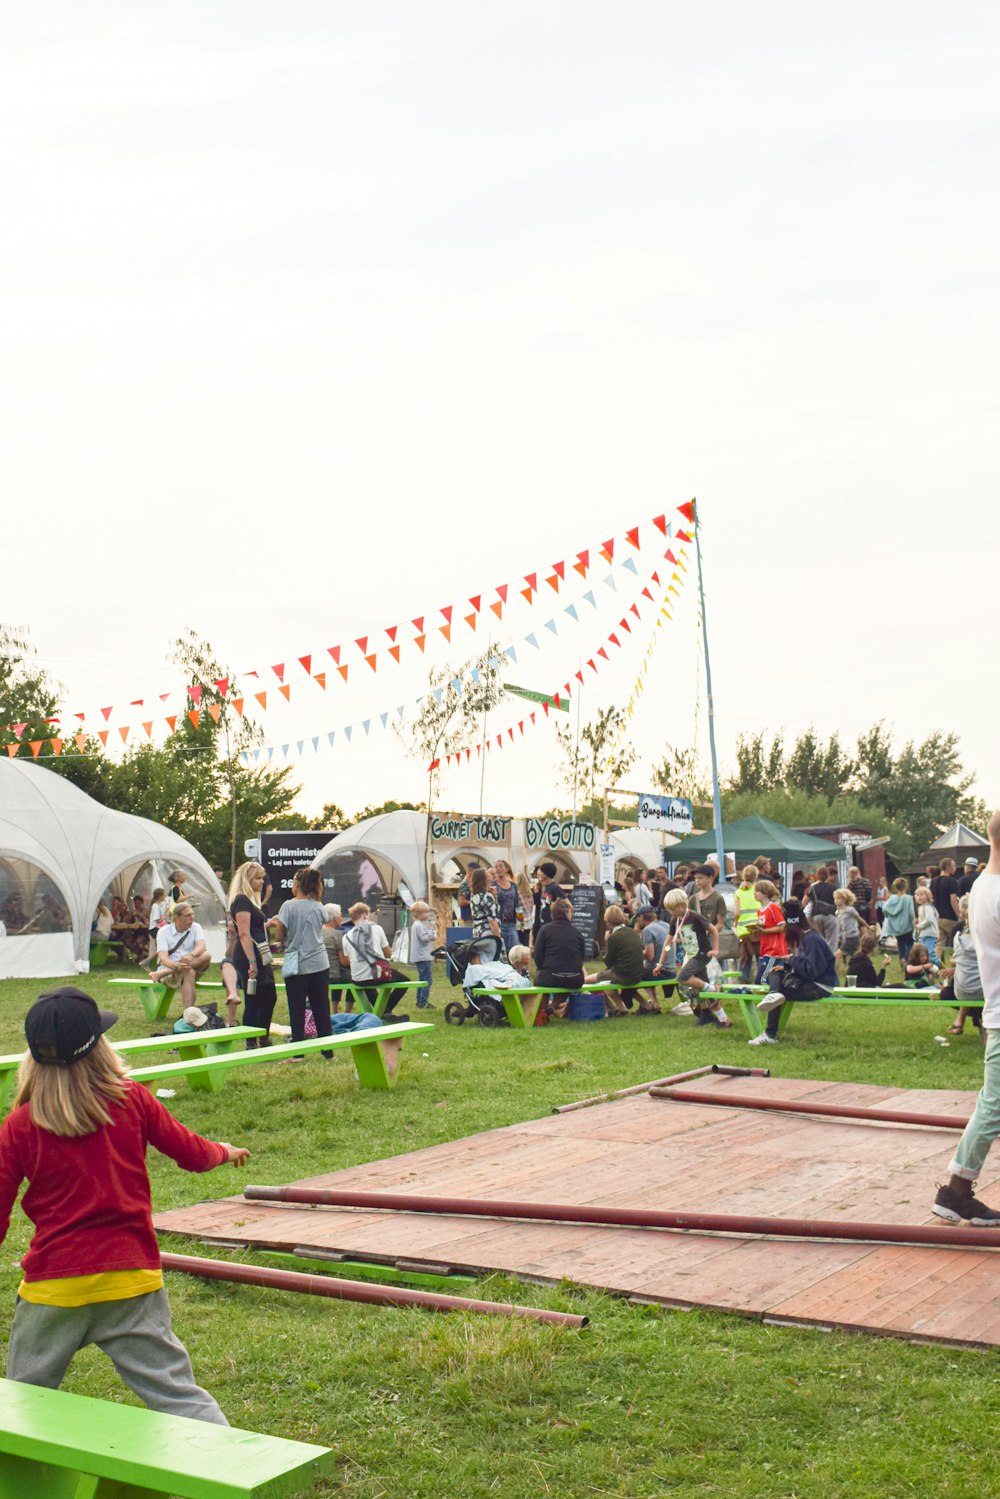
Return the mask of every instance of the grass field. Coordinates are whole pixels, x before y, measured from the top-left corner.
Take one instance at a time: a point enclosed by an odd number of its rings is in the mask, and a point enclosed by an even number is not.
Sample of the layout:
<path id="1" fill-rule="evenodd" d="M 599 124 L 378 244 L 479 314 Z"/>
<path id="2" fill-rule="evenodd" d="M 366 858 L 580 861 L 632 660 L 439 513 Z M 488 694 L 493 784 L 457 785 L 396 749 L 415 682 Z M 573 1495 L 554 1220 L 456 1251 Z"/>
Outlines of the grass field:
<path id="1" fill-rule="evenodd" d="M 759 1496 L 979 1495 L 1000 1492 L 992 1448 L 998 1410 L 996 1354 L 912 1346 L 891 1340 L 767 1328 L 736 1316 L 642 1308 L 570 1288 L 526 1288 L 493 1276 L 467 1293 L 585 1312 L 592 1321 L 582 1332 L 488 1318 L 368 1308 L 169 1276 L 176 1329 L 192 1353 L 197 1377 L 216 1395 L 232 1424 L 331 1445 L 341 1457 L 337 1479 L 314 1493 L 361 1499 L 574 1496 L 746 1495 Z M 434 1031 L 405 1050 L 399 1086 L 391 1095 L 357 1089 L 348 1059 L 236 1071 L 219 1094 L 198 1094 L 181 1084 L 169 1107 L 189 1128 L 251 1148 L 250 1181 L 280 1183 L 544 1114 L 556 1104 L 717 1060 L 769 1066 L 775 1073 L 906 1086 L 975 1089 L 981 1081 L 981 1046 L 975 1031 L 940 1048 L 947 1011 L 831 1009 L 793 1016 L 785 1044 L 753 1053 L 741 1029 L 709 1033 L 680 1018 L 633 1018 L 606 1025 L 556 1025 L 530 1034 L 446 1027 L 440 1014 L 447 990 L 438 982 Z M 238 1184 L 231 1170 L 194 1178 L 154 1154 L 149 1162 L 157 1209 L 226 1194 Z M 0 982 L 0 1052 L 22 1048 L 22 1015 L 45 983 Z M 65 1387 L 89 1395 L 131 1400 L 102 1356 L 90 1349 L 75 1360 Z M 138 1005 L 96 973 L 82 982 L 100 1003 L 120 1011 L 117 1038 L 149 1033 Z M 19 1209 L 0 1255 L 0 1289 L 12 1311 L 28 1226 Z M 177 1238 L 164 1246 L 188 1252 L 192 1244 Z"/>

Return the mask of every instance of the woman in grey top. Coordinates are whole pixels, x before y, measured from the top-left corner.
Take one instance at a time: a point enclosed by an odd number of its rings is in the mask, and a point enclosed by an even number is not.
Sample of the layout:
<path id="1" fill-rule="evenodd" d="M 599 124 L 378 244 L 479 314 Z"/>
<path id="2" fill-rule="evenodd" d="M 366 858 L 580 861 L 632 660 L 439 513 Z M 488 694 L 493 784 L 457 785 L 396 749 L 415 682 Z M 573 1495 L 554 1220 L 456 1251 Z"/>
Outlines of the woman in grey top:
<path id="1" fill-rule="evenodd" d="M 316 869 L 304 868 L 297 872 L 292 883 L 293 899 L 283 902 L 274 925 L 275 936 L 285 947 L 283 970 L 293 1041 L 305 1039 L 305 1015 L 307 1006 L 312 1010 L 318 1037 L 332 1034 L 329 993 L 330 968 L 323 932 L 326 911 L 320 901 L 323 890 L 322 876 Z"/>

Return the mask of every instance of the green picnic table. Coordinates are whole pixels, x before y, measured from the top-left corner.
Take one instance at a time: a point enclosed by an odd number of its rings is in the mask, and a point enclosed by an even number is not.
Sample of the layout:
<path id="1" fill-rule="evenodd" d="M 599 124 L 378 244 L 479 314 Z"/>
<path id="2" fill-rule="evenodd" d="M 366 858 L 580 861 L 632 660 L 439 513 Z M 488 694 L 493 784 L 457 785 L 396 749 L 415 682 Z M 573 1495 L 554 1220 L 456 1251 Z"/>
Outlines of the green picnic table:
<path id="1" fill-rule="evenodd" d="M 113 1041 L 108 1037 L 109 1042 L 115 1051 L 124 1056 L 154 1052 L 180 1052 L 182 1059 L 193 1059 L 227 1054 L 249 1038 L 258 1038 L 267 1034 L 260 1028 L 240 1026 L 222 1029 L 208 1029 L 163 1036 Z M 5 1106 L 24 1056 L 24 1052 L 0 1056 L 0 1109 Z M 204 1078 L 191 1084 L 206 1090 L 212 1089 L 212 1083 Z"/>
<path id="2" fill-rule="evenodd" d="M 404 981 L 381 983 L 355 981 L 331 982 L 331 992 L 341 991 L 351 996 L 357 1009 L 365 1013 L 373 1013 L 379 1018 L 383 1018 L 390 993 L 395 990 L 416 990 L 424 987 L 421 980 L 407 980 Z M 370 1002 L 365 992 L 365 988 L 377 988 L 377 993 L 374 1003 Z"/>
<path id="3" fill-rule="evenodd" d="M 152 1021 L 161 1021 L 167 1018 L 173 1000 L 180 997 L 180 990 L 163 984 L 148 978 L 112 978 L 106 981 L 110 984 L 131 986 L 135 990 L 148 1019 Z M 205 990 L 224 991 L 225 987 L 219 980 L 200 980 L 195 983 L 196 990 Z"/>
<path id="4" fill-rule="evenodd" d="M 542 998 L 547 995 L 561 999 L 568 998 L 573 994 L 605 994 L 611 986 L 606 983 L 593 983 L 573 990 L 531 986 L 508 988 L 480 986 L 476 991 L 500 999 L 507 1020 L 512 1029 L 531 1030 L 534 1026 Z M 676 981 L 672 979 L 642 981 L 638 984 L 627 986 L 628 989 L 660 988 L 667 990 L 675 986 Z"/>
<path id="5" fill-rule="evenodd" d="M 143 1499 L 156 1495 L 178 1496 L 182 1499 L 275 1499 L 302 1492 L 323 1475 L 334 1474 L 337 1455 L 328 1448 L 217 1425 L 62 1391 L 5 1380 L 0 1381 L 0 1499 Z"/>
<path id="6" fill-rule="evenodd" d="M 940 992 L 937 988 L 916 989 L 905 987 L 889 988 L 835 988 L 828 997 L 812 1001 L 789 1001 L 782 1009 L 778 1023 L 778 1036 L 784 1032 L 793 1009 L 807 1009 L 814 1006 L 905 1007 L 944 1003 L 953 1008 L 961 1002 L 953 999 L 941 1001 Z M 767 1013 L 757 1009 L 757 996 L 730 992 L 728 998 L 737 1000 L 743 1020 L 752 1039 L 765 1029 Z M 983 1000 L 961 1001 L 965 1008 L 982 1009 Z"/>

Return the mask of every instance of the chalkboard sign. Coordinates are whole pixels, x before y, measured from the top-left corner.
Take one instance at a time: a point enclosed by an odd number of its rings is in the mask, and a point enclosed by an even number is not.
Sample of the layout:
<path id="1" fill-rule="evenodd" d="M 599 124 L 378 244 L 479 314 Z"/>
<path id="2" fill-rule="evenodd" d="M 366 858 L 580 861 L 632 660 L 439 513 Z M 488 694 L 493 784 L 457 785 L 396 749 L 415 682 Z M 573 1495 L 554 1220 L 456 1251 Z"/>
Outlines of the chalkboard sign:
<path id="1" fill-rule="evenodd" d="M 583 935 L 585 942 L 585 959 L 592 959 L 597 951 L 597 940 L 598 930 L 605 907 L 605 898 L 602 889 L 597 884 L 574 887 L 568 894 L 573 907 L 572 923 Z"/>

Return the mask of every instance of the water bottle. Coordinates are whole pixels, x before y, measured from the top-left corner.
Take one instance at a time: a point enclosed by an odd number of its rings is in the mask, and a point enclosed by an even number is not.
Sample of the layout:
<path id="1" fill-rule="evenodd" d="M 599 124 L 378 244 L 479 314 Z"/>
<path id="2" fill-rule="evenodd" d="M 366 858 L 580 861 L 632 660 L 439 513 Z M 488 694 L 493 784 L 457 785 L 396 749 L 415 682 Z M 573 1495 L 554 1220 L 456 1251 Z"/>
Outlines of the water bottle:
<path id="1" fill-rule="evenodd" d="M 249 976 L 246 986 L 246 993 L 247 997 L 251 997 L 255 996 L 257 987 L 257 977 L 256 974 Z"/>

